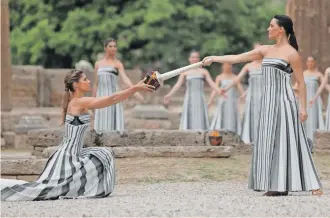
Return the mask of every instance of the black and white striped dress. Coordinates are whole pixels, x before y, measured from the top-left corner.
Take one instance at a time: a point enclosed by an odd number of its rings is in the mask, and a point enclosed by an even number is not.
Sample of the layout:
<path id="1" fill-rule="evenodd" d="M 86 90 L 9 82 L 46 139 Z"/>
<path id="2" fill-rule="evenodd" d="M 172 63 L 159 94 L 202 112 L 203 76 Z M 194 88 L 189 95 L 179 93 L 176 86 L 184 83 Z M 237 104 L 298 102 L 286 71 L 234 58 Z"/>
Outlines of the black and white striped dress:
<path id="1" fill-rule="evenodd" d="M 311 107 L 309 105 L 307 108 L 308 119 L 304 122 L 304 126 L 306 131 L 307 137 L 313 141 L 314 139 L 314 132 L 319 129 L 320 130 L 324 130 L 324 122 L 323 118 L 322 109 L 323 106 L 321 97 L 318 97 L 315 102 Z M 307 103 L 314 97 L 318 89 L 319 85 L 318 78 L 314 76 L 306 76 L 305 75 L 304 80 L 306 84 L 307 98 Z"/>
<path id="2" fill-rule="evenodd" d="M 245 143 L 253 143 L 255 140 L 258 127 L 259 114 L 260 110 L 261 101 L 263 84 L 262 79 L 262 73 L 261 69 L 251 69 L 253 70 L 249 70 L 249 84 L 248 91 L 243 119 L 242 125 L 241 138 Z"/>
<path id="3" fill-rule="evenodd" d="M 117 103 L 117 104 L 104 108 L 95 110 L 95 115 L 94 128 L 97 133 L 109 132 L 116 131 L 124 131 L 124 116 L 122 103 Z M 116 68 L 109 66 L 99 67 L 98 72 L 98 80 L 97 97 L 105 96 L 109 96 L 118 91 L 119 91 L 118 80 L 118 72 Z"/>
<path id="4" fill-rule="evenodd" d="M 213 116 L 210 129 L 213 130 L 225 130 L 233 132 L 237 134 L 241 134 L 241 122 L 239 113 L 238 108 L 238 93 L 236 89 L 237 88 L 233 88 L 228 90 L 226 94 L 227 98 L 221 97 L 223 96 L 218 97 L 217 102 L 217 106 Z M 221 83 L 221 87 L 223 88 L 227 86 L 233 82 L 233 80 L 222 80 Z"/>
<path id="5" fill-rule="evenodd" d="M 253 149 L 251 168 L 249 179 L 249 188 L 254 190 L 275 191 L 304 191 L 315 190 L 321 188 L 321 184 L 312 159 L 311 152 L 303 125 L 299 120 L 299 112 L 293 89 L 291 85 L 291 78 L 292 70 L 289 64 L 285 61 L 281 59 L 271 58 L 265 58 L 262 63 L 262 71 L 264 84 L 261 105 L 257 139 Z"/>
<path id="6" fill-rule="evenodd" d="M 204 75 L 186 75 L 186 89 L 184 101 L 183 110 L 181 115 L 180 130 L 208 130 L 209 124 L 207 106 L 205 102 L 204 89 Z"/>
<path id="7" fill-rule="evenodd" d="M 93 147 L 83 148 L 83 139 L 91 118 L 87 115 L 74 116 L 66 115 L 65 135 L 59 149 L 51 156 L 39 178 L 34 182 L 27 182 L 19 180 L 11 180 L 1 179 L 1 201 L 24 201 L 47 200 L 54 200 L 63 197 L 73 198 L 82 197 L 106 197 L 114 191 L 115 179 L 115 164 L 113 152 L 107 148 Z"/>

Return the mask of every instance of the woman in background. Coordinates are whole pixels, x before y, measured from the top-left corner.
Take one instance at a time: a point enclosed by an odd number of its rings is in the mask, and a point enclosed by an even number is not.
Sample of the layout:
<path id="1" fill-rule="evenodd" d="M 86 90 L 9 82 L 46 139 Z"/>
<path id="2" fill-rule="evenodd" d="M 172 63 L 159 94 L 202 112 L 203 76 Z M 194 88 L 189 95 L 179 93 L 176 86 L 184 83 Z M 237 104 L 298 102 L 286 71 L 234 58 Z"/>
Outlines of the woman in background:
<path id="1" fill-rule="evenodd" d="M 249 75 L 249 85 L 247 90 L 241 98 L 245 97 L 247 91 L 247 101 L 246 101 L 244 113 L 242 125 L 242 131 L 240 132 L 240 136 L 244 143 L 250 144 L 255 142 L 256 138 L 256 133 L 258 128 L 258 124 L 260 109 L 261 100 L 263 84 L 261 67 L 262 59 L 258 59 L 246 64 L 236 78 L 233 83 L 227 86 L 223 89 L 226 92 L 236 85 L 240 83 L 241 79 L 247 74 Z M 254 50 L 261 45 L 257 42 L 254 46 Z"/>
<path id="2" fill-rule="evenodd" d="M 121 77 L 124 83 L 128 87 L 132 87 L 132 83 L 126 74 L 124 66 L 121 61 L 116 58 L 117 46 L 116 40 L 112 39 L 108 39 L 104 41 L 104 48 L 105 54 L 103 58 L 95 63 L 95 74 L 93 92 L 92 96 L 95 97 L 108 96 L 118 91 L 119 89 L 119 77 Z M 124 116 L 122 102 L 109 107 L 95 110 L 94 128 L 98 133 L 116 131 L 124 131 Z M 134 93 L 135 97 L 140 101 L 143 102 L 144 100 L 143 96 L 138 93 Z"/>
<path id="3" fill-rule="evenodd" d="M 213 117 L 210 128 L 212 130 L 216 130 L 225 129 L 229 131 L 234 132 L 237 134 L 241 134 L 241 124 L 240 117 L 238 109 L 238 93 L 236 89 L 229 89 L 227 93 L 227 98 L 219 97 L 217 101 L 217 106 L 215 111 Z M 216 78 L 216 85 L 223 88 L 233 83 L 237 78 L 237 76 L 233 74 L 232 69 L 232 65 L 228 63 L 224 63 L 222 66 L 222 71 Z M 244 95 L 244 90 L 239 81 L 236 86 L 241 95 Z M 214 90 L 211 94 L 208 104 L 210 106 L 212 103 L 216 93 Z"/>
<path id="4" fill-rule="evenodd" d="M 328 89 L 327 90 L 329 93 L 328 98 L 328 102 L 326 114 L 325 129 L 325 130 L 330 131 L 330 84 L 329 86 L 330 80 L 330 67 L 326 69 L 322 82 L 315 95 L 310 102 L 310 105 L 313 105 L 317 100 L 324 89 Z"/>
<path id="5" fill-rule="evenodd" d="M 318 129 L 323 130 L 324 128 L 324 121 L 322 113 L 322 99 L 319 97 L 317 97 L 314 104 L 309 104 L 309 107 L 307 107 L 307 112 L 309 116 L 304 124 L 306 132 L 308 138 L 312 140 L 313 143 L 314 139 L 314 132 Z M 316 94 L 319 87 L 319 85 L 323 79 L 323 75 L 317 70 L 316 65 L 316 61 L 314 57 L 310 56 L 309 55 L 306 62 L 307 68 L 308 69 L 304 71 L 304 80 L 306 84 L 307 92 L 307 102 L 309 102 L 310 103 L 313 98 Z M 313 147 L 310 148 L 313 149 Z M 313 144 L 312 142 L 311 145 Z"/>
<path id="6" fill-rule="evenodd" d="M 164 103 L 167 104 L 169 103 L 171 98 L 179 89 L 186 82 L 186 91 L 184 100 L 183 111 L 181 115 L 180 130 L 209 130 L 209 123 L 207 107 L 205 102 L 204 89 L 204 80 L 215 90 L 220 94 L 220 89 L 216 85 L 212 79 L 209 73 L 206 69 L 200 68 L 196 68 L 198 69 L 193 69 L 181 74 L 178 79 L 177 83 L 173 87 L 171 91 L 164 97 Z M 192 64 L 196 63 L 200 61 L 200 55 L 198 51 L 194 51 L 190 53 L 189 59 L 189 63 Z"/>

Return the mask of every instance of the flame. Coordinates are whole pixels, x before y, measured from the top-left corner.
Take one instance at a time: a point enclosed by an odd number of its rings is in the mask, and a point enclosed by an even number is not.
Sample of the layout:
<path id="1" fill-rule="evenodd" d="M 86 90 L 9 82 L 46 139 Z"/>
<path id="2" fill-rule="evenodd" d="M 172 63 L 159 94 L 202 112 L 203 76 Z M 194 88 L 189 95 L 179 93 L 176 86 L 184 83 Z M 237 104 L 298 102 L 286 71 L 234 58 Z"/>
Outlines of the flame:
<path id="1" fill-rule="evenodd" d="M 220 135 L 219 131 L 214 131 L 209 135 L 215 137 L 221 136 Z"/>
<path id="2" fill-rule="evenodd" d="M 152 80 L 153 79 L 154 79 L 158 78 L 156 77 L 156 73 L 154 71 L 151 75 Z"/>

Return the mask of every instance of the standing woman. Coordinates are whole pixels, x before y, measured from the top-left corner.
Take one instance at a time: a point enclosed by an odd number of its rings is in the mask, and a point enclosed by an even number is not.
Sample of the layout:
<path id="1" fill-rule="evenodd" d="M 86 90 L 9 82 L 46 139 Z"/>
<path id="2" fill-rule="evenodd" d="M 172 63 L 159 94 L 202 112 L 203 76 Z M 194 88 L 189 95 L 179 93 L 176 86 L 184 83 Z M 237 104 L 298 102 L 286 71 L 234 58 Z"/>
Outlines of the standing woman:
<path id="1" fill-rule="evenodd" d="M 119 90 L 119 77 L 121 77 L 124 83 L 128 87 L 132 87 L 132 84 L 130 80 L 127 76 L 125 72 L 124 66 L 121 61 L 116 58 L 117 46 L 116 40 L 112 39 L 108 39 L 104 41 L 104 48 L 105 54 L 103 58 L 95 63 L 95 71 L 93 91 L 92 97 L 96 97 L 107 96 Z M 122 103 L 118 103 L 110 107 L 95 110 L 95 115 L 94 128 L 98 133 L 114 131 L 124 131 L 124 116 Z M 143 103 L 144 99 L 142 95 L 138 93 L 134 93 L 135 97 Z"/>
<path id="2" fill-rule="evenodd" d="M 327 68 L 325 72 L 324 77 L 320 86 L 317 91 L 315 96 L 314 96 L 310 102 L 311 106 L 312 105 L 316 102 L 323 90 L 324 89 L 326 88 L 328 90 L 329 94 L 328 98 L 328 102 L 326 114 L 325 129 L 325 130 L 330 131 L 330 84 L 329 86 L 330 80 L 330 67 L 328 68 Z"/>
<path id="3" fill-rule="evenodd" d="M 307 108 L 307 112 L 309 116 L 304 124 L 307 136 L 307 137 L 313 141 L 314 139 L 314 132 L 318 129 L 323 130 L 324 128 L 324 122 L 322 112 L 322 99 L 319 97 L 317 97 L 314 104 L 310 104 Z M 306 66 L 307 64 L 307 70 L 304 71 L 304 79 L 306 84 L 307 94 L 307 102 L 309 102 L 310 103 L 313 98 L 316 94 L 319 87 L 319 85 L 322 81 L 323 79 L 323 75 L 317 70 L 316 65 L 316 61 L 314 57 L 310 56 L 307 59 Z"/>
<path id="4" fill-rule="evenodd" d="M 321 184 L 313 162 L 305 131 L 302 123 L 307 119 L 306 104 L 306 87 L 304 81 L 301 59 L 298 53 L 298 47 L 293 29 L 293 23 L 290 17 L 283 15 L 275 15 L 271 21 L 268 29 L 268 38 L 277 42 L 273 45 L 267 45 L 261 46 L 251 51 L 237 55 L 216 56 L 212 56 L 204 58 L 204 65 L 209 65 L 213 62 L 226 63 L 237 63 L 263 59 L 262 66 L 262 71 L 264 84 L 260 110 L 257 139 L 253 147 L 253 151 L 249 181 L 249 189 L 265 191 L 264 196 L 269 196 L 288 195 L 288 191 L 312 191 L 312 195 L 322 195 Z M 301 105 L 299 110 L 291 83 L 291 77 L 294 73 L 299 90 Z"/>
<path id="5" fill-rule="evenodd" d="M 247 101 L 246 101 L 244 113 L 242 125 L 242 131 L 240 132 L 240 136 L 244 143 L 250 144 L 255 142 L 258 125 L 259 116 L 262 93 L 263 84 L 261 67 L 262 59 L 258 59 L 246 64 L 241 71 L 233 83 L 232 83 L 223 89 L 226 92 L 241 81 L 241 80 L 248 72 L 249 78 L 249 85 L 247 91 Z M 254 50 L 261 45 L 257 42 L 254 46 Z M 245 94 L 242 96 L 240 97 L 245 97 Z"/>
<path id="6" fill-rule="evenodd" d="M 170 98 L 175 94 L 184 83 L 186 83 L 186 91 L 184 100 L 183 111 L 181 115 L 180 130 L 209 130 L 209 124 L 207 106 L 205 102 L 204 89 L 204 80 L 215 90 L 220 94 L 220 89 L 216 85 L 209 74 L 208 70 L 201 68 L 196 68 L 188 71 L 180 75 L 177 82 L 173 87 L 171 91 L 164 97 L 164 103 L 167 104 L 170 102 Z M 190 53 L 189 61 L 191 65 L 200 61 L 200 55 L 198 51 L 194 51 Z"/>
<path id="7" fill-rule="evenodd" d="M 230 89 L 227 93 L 227 98 L 219 97 L 217 101 L 217 105 L 210 128 L 212 130 L 216 130 L 225 129 L 236 133 L 237 134 L 241 134 L 241 126 L 240 115 L 238 109 L 238 101 L 239 97 L 238 93 L 236 89 Z M 216 84 L 217 86 L 221 85 L 222 88 L 227 86 L 237 79 L 237 76 L 233 74 L 232 69 L 232 64 L 224 63 L 222 66 L 222 71 L 216 78 Z M 241 95 L 244 95 L 244 90 L 241 84 L 237 82 L 236 86 Z M 208 104 L 210 107 L 216 94 L 214 90 L 211 94 Z"/>

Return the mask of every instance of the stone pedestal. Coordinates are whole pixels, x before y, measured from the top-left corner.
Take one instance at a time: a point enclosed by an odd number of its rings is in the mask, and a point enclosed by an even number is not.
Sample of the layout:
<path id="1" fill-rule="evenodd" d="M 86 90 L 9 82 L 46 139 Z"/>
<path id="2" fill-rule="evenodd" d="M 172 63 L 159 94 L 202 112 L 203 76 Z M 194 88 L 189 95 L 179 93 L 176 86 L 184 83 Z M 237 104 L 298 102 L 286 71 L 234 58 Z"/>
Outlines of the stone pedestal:
<path id="1" fill-rule="evenodd" d="M 170 117 L 168 109 L 166 108 L 162 105 L 154 105 L 150 104 L 148 105 L 137 105 L 133 108 L 132 113 L 132 118 L 128 119 L 125 124 L 126 128 L 129 129 L 171 129 L 171 122 L 169 119 Z"/>
<path id="2" fill-rule="evenodd" d="M 42 129 L 47 128 L 47 126 L 43 117 L 39 116 L 22 116 L 19 121 L 19 122 L 15 127 L 16 136 L 15 141 L 15 148 L 24 149 L 33 149 L 33 147 L 29 145 L 28 139 L 28 135 L 27 133 L 31 130 Z"/>

